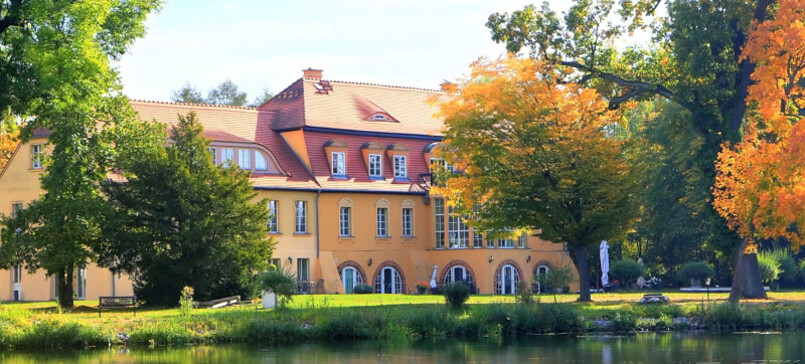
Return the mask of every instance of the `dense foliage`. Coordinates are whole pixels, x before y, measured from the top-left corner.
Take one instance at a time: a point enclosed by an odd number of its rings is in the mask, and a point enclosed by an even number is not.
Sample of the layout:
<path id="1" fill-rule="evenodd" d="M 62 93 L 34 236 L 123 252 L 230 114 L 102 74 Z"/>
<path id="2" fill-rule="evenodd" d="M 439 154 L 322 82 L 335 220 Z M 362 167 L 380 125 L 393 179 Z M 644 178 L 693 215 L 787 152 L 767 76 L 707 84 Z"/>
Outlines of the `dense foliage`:
<path id="1" fill-rule="evenodd" d="M 637 261 L 625 259 L 616 262 L 611 265 L 609 276 L 613 279 L 618 279 L 625 288 L 631 288 L 636 282 L 638 278 L 646 275 L 646 269 L 644 265 L 637 262 Z"/>
<path id="2" fill-rule="evenodd" d="M 172 143 L 156 149 L 145 157 L 135 150 L 126 158 L 121 159 L 120 170 L 124 171 L 127 182 L 106 184 L 104 190 L 112 207 L 104 227 L 104 238 L 100 251 L 99 264 L 132 274 L 137 296 L 152 305 L 175 305 L 182 287 L 191 285 L 195 290 L 194 299 L 201 301 L 235 295 L 250 297 L 255 293 L 256 283 L 254 279 L 256 272 L 266 269 L 275 243 L 265 233 L 268 212 L 263 201 L 254 201 L 255 195 L 249 180 L 249 173 L 227 165 L 216 166 L 207 150 L 210 141 L 202 136 L 202 129 L 194 113 L 179 117 L 179 121 L 172 129 Z"/>
<path id="3" fill-rule="evenodd" d="M 120 95 L 120 86 L 111 62 L 118 59 L 135 39 L 143 34 L 145 17 L 160 6 L 160 0 L 66 1 L 36 0 L 1 0 L 0 5 L 0 121 L 14 120 L 23 122 L 22 139 L 29 137 L 35 128 L 45 128 L 50 131 L 49 144 L 52 148 L 41 177 L 42 195 L 30 204 L 15 218 L 5 217 L 2 222 L 4 229 L 0 251 L 0 265 L 4 268 L 21 265 L 31 272 L 41 269 L 48 275 L 55 277 L 59 301 L 65 308 L 73 305 L 73 272 L 97 257 L 95 247 L 103 221 L 104 202 L 98 188 L 110 171 L 110 161 L 115 158 L 116 149 L 112 147 L 126 133 L 117 131 L 129 128 L 133 115 L 125 98 Z"/>
<path id="4" fill-rule="evenodd" d="M 523 227 L 527 229 L 541 229 L 540 236 L 546 240 L 566 243 L 570 248 L 580 276 L 581 300 L 590 301 L 586 247 L 598 245 L 602 240 L 624 235 L 635 216 L 634 184 L 629 165 L 621 154 L 621 142 L 610 136 L 606 129 L 620 118 L 619 113 L 608 110 L 607 104 L 596 91 L 573 84 L 556 82 L 565 74 L 545 63 L 526 59 L 510 58 L 499 62 L 478 62 L 456 96 L 441 105 L 441 112 L 447 128 L 443 156 L 461 172 L 450 176 L 445 187 L 439 188 L 471 223 L 483 230 L 505 231 L 507 227 Z"/>

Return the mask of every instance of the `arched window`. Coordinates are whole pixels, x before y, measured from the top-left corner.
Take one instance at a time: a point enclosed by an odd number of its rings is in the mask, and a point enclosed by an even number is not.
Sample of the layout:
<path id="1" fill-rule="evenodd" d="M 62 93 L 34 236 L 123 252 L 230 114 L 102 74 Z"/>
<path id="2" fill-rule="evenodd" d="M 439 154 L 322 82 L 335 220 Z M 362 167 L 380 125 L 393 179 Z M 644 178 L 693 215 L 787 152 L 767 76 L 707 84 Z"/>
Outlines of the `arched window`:
<path id="1" fill-rule="evenodd" d="M 379 270 L 375 283 L 375 293 L 394 294 L 402 293 L 402 279 L 398 270 L 391 266 L 386 266 Z"/>
<path id="2" fill-rule="evenodd" d="M 347 266 L 342 269 L 340 273 L 341 279 L 343 284 L 344 292 L 350 294 L 354 292 L 354 288 L 359 285 L 363 285 L 363 278 L 359 271 L 355 267 Z"/>
<path id="3" fill-rule="evenodd" d="M 515 294 L 518 283 L 519 285 L 520 277 L 519 272 L 517 268 L 510 264 L 505 264 L 507 265 L 503 265 L 497 274 L 496 279 L 496 294 Z"/>

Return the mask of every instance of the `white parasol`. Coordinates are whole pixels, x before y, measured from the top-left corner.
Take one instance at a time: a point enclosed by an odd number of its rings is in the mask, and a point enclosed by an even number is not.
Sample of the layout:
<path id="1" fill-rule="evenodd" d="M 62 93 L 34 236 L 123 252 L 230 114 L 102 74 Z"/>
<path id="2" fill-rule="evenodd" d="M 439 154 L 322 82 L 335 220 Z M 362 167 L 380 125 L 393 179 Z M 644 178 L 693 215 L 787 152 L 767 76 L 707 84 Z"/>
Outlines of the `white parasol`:
<path id="1" fill-rule="evenodd" d="M 609 270 L 609 258 L 607 240 L 602 241 L 599 249 L 600 251 L 600 262 L 602 274 L 601 278 L 602 286 L 607 287 L 609 282 L 608 274 Z"/>
<path id="2" fill-rule="evenodd" d="M 432 275 L 430 282 L 430 285 L 431 289 L 435 289 L 437 286 L 436 275 L 437 277 L 437 264 L 434 264 Z"/>

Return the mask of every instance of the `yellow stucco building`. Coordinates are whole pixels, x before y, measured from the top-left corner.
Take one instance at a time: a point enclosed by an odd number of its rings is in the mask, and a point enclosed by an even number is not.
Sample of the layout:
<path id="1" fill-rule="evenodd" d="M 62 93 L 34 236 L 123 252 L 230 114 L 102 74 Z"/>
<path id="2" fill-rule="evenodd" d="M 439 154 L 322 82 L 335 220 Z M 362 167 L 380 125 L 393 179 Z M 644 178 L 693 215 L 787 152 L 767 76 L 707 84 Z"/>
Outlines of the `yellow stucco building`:
<path id="1" fill-rule="evenodd" d="M 302 77 L 258 108 L 250 108 L 139 101 L 130 101 L 140 118 L 173 124 L 179 115 L 195 111 L 211 142 L 210 150 L 217 163 L 232 162 L 252 172 L 251 181 L 260 199 L 266 198 L 273 217 L 267 222 L 268 233 L 278 241 L 272 263 L 292 269 L 300 281 L 300 291 L 315 293 L 350 293 L 357 284 L 367 284 L 379 293 L 413 293 L 419 281 L 441 285 L 457 279 L 469 283 L 475 292 L 483 294 L 512 294 L 519 281 L 530 281 L 533 274 L 559 266 L 573 266 L 565 247 L 523 234 L 519 239 L 491 239 L 467 226 L 442 197 L 430 194 L 430 167 L 443 162 L 432 153 L 441 145 L 443 124 L 432 101 L 444 96 L 441 91 L 324 80 L 320 70 L 306 69 Z M 40 130 L 28 144 L 20 146 L 0 178 L 0 213 L 8 214 L 40 196 L 41 153 L 47 153 L 46 132 Z M 1 271 L 0 276 L 0 299 L 45 300 L 55 298 L 52 282 L 40 273 Z M 102 295 L 131 295 L 132 289 L 128 279 L 92 265 L 76 273 L 78 296 L 93 300 Z"/>

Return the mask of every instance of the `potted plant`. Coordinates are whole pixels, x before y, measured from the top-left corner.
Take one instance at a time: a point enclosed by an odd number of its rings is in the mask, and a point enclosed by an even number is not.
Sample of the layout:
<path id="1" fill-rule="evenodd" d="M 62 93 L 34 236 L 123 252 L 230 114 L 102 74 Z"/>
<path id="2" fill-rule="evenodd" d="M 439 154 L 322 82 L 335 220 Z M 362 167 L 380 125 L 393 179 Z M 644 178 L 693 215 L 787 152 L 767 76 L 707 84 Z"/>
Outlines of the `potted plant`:
<path id="1" fill-rule="evenodd" d="M 426 291 L 428 287 L 428 283 L 424 281 L 419 281 L 416 285 L 416 287 L 418 294 L 424 294 Z"/>

